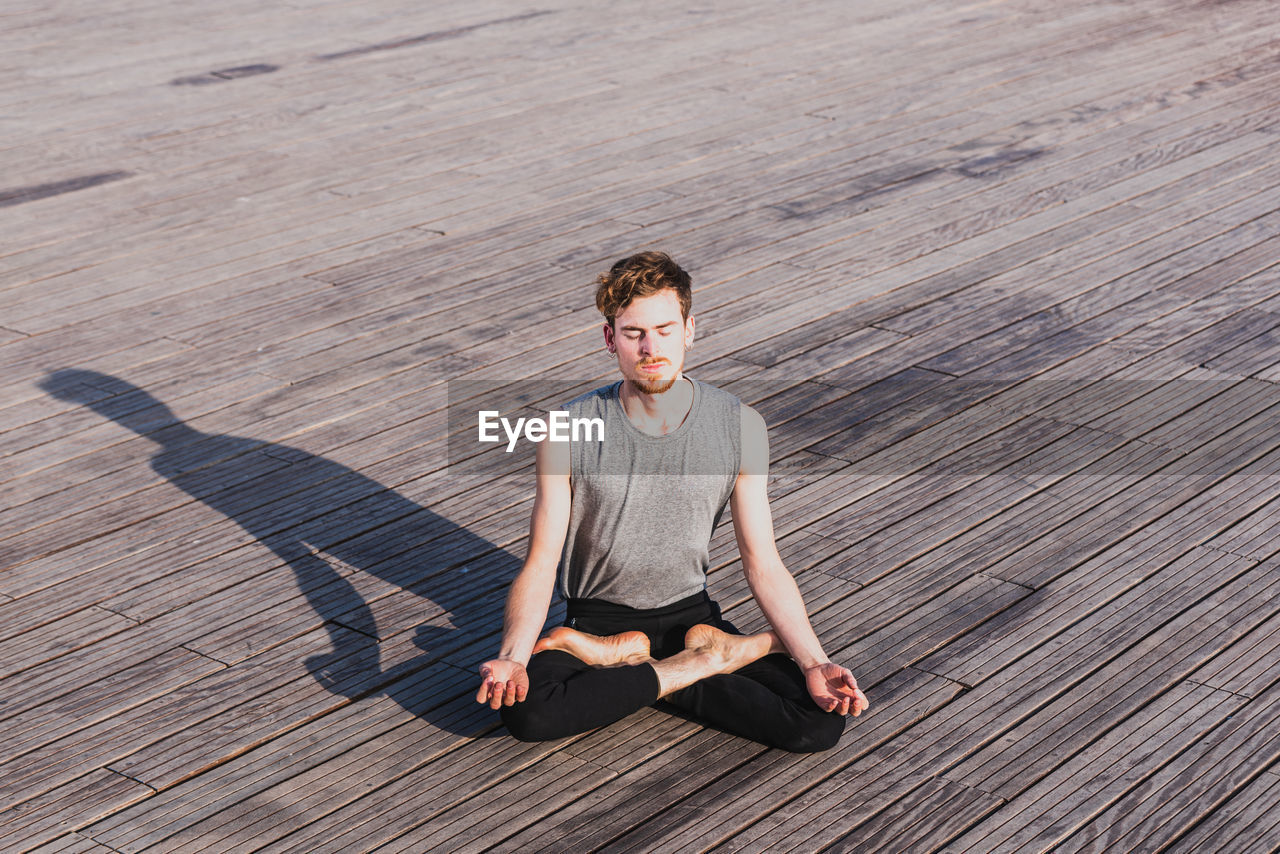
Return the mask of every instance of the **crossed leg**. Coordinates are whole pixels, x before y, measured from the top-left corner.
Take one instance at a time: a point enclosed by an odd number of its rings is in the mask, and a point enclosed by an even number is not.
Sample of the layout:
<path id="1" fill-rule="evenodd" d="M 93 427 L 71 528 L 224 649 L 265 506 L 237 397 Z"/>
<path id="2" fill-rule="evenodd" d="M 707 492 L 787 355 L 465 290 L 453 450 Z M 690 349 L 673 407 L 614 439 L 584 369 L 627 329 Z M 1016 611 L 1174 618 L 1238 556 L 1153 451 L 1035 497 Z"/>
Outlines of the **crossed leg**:
<path id="1" fill-rule="evenodd" d="M 661 698 L 706 724 L 776 747 L 799 752 L 830 749 L 838 740 L 846 723 L 840 714 L 822 712 L 808 695 L 802 673 L 771 632 L 748 636 L 735 635 L 700 623 L 685 632 L 685 650 L 662 660 L 651 659 L 647 635 L 636 631 L 601 637 L 565 627 L 556 628 L 538 642 L 528 668 L 531 688 L 525 700 L 499 710 L 510 732 L 519 739 L 533 741 L 561 738 L 613 723 Z"/>
<path id="2" fill-rule="evenodd" d="M 731 673 L 767 655 L 786 650 L 772 631 L 750 636 L 732 635 L 709 625 L 699 624 L 689 629 L 685 637 L 685 649 L 673 656 L 658 661 L 650 657 L 648 637 L 641 632 L 634 631 L 603 637 L 589 634 L 567 627 L 558 627 L 539 640 L 534 649 L 535 654 L 546 650 L 563 650 L 591 667 L 613 667 L 646 663 L 653 667 L 659 682 L 659 698 L 663 698 L 709 676 Z"/>

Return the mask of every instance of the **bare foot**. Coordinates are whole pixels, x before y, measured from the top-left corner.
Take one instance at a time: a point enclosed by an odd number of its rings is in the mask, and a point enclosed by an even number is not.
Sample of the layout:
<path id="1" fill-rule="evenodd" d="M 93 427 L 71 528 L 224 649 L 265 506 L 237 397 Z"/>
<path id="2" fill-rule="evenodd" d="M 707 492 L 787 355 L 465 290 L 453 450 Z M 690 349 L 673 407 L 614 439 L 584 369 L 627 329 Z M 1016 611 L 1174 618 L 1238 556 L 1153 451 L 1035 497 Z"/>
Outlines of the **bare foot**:
<path id="1" fill-rule="evenodd" d="M 535 653 L 551 649 L 563 650 L 573 655 L 586 664 L 603 667 L 641 663 L 650 660 L 650 648 L 648 638 L 643 632 L 631 631 L 604 637 L 589 634 L 567 627 L 556 627 L 536 643 L 534 649 Z"/>
<path id="2" fill-rule="evenodd" d="M 725 673 L 732 672 L 771 653 L 785 651 L 785 647 L 772 631 L 749 636 L 733 635 L 705 624 L 698 624 L 689 629 L 685 638 L 686 649 L 698 652 L 715 659 L 717 663 L 716 672 Z"/>

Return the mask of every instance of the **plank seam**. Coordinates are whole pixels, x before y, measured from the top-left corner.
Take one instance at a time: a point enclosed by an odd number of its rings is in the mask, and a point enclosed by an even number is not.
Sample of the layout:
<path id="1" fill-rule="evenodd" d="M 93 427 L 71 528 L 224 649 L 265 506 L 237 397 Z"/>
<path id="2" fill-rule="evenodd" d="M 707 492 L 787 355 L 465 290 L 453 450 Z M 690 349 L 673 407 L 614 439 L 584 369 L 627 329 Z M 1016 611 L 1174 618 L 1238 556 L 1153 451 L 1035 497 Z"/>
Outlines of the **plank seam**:
<path id="1" fill-rule="evenodd" d="M 1223 554 L 1227 554 L 1251 561 L 1255 564 L 1263 562 L 1264 558 L 1259 558 L 1249 554 L 1246 554 L 1232 548 L 1214 544 L 1212 540 L 1201 544 L 1203 548 Z"/>
<path id="2" fill-rule="evenodd" d="M 1028 591 L 1028 593 L 1034 592 L 1041 588 L 999 577 L 985 570 L 978 570 L 973 574 L 976 576 L 1020 587 Z M 996 617 L 996 614 L 991 615 Z"/>
<path id="3" fill-rule="evenodd" d="M 382 639 L 377 634 L 367 631 L 356 626 L 345 623 L 339 618 L 332 618 L 325 621 L 325 624 L 331 624 L 354 631 L 358 634 L 368 637 L 376 642 L 380 643 Z"/>
<path id="4" fill-rule="evenodd" d="M 122 612 L 106 606 L 105 604 L 98 603 L 88 607 L 96 607 L 115 615 L 130 621 L 136 625 L 142 625 L 143 621 Z"/>
<path id="5" fill-rule="evenodd" d="M 187 645 L 187 643 L 181 643 L 178 647 L 202 658 L 222 665 L 224 669 L 231 667 L 232 663 L 225 661 L 207 653 L 202 652 Z"/>
<path id="6" fill-rule="evenodd" d="M 160 792 L 157 788 L 149 784 L 142 780 L 110 767 L 104 767 L 104 770 L 125 778 L 149 789 L 154 794 Z M 102 819 L 94 819 L 98 821 Z"/>
<path id="7" fill-rule="evenodd" d="M 1246 702 L 1255 700 L 1256 697 L 1219 687 L 1197 679 L 1187 678 L 1185 681 L 1190 684 L 1196 685 L 1202 687 L 1215 691 L 1235 696 L 1245 700 Z"/>

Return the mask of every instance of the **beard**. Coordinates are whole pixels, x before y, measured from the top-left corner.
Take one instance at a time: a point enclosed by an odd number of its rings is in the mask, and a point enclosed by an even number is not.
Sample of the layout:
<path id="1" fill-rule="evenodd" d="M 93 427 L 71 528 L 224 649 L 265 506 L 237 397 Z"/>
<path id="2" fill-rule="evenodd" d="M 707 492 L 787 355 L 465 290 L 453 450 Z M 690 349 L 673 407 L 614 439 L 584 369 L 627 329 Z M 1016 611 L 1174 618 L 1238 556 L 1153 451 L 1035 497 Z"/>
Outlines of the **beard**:
<path id="1" fill-rule="evenodd" d="M 637 389 L 644 394 L 655 395 L 664 393 L 673 387 L 676 381 L 676 376 L 669 379 L 663 380 L 646 381 L 640 379 L 632 380 Z"/>
<path id="2" fill-rule="evenodd" d="M 645 394 L 654 395 L 665 393 L 673 387 L 679 375 L 679 368 L 677 368 L 675 375 L 669 379 L 660 379 L 656 378 L 649 380 L 641 376 L 634 378 L 632 382 L 638 391 Z M 636 368 L 654 363 L 641 361 Z"/>

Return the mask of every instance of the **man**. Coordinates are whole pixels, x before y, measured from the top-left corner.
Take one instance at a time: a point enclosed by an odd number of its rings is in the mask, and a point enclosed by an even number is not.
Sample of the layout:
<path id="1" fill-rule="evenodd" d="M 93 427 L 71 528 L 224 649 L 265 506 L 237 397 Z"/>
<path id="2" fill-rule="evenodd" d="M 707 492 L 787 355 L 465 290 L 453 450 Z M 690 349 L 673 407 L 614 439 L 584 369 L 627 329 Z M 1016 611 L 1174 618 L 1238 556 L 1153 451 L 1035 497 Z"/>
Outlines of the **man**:
<path id="1" fill-rule="evenodd" d="M 606 725 L 661 699 L 716 728 L 795 752 L 826 750 L 838 742 L 848 713 L 857 716 L 869 706 L 850 671 L 828 660 L 810 624 L 800 593 L 776 549 L 766 489 L 768 464 L 767 432 L 762 416 L 730 394 L 682 375 L 684 356 L 695 338 L 689 275 L 664 253 L 648 251 L 623 259 L 598 278 L 597 305 L 605 317 L 604 340 L 624 379 L 569 402 L 570 416 L 603 418 L 605 432 L 600 442 L 542 442 L 537 448 L 537 484 L 528 557 L 509 591 L 500 655 L 479 667 L 483 680 L 476 700 L 499 710 L 511 734 L 523 740 L 555 739 Z M 773 630 L 745 637 L 723 617 L 704 591 L 710 536 L 728 503 L 748 584 Z M 559 568 L 569 621 L 539 640 Z"/>

